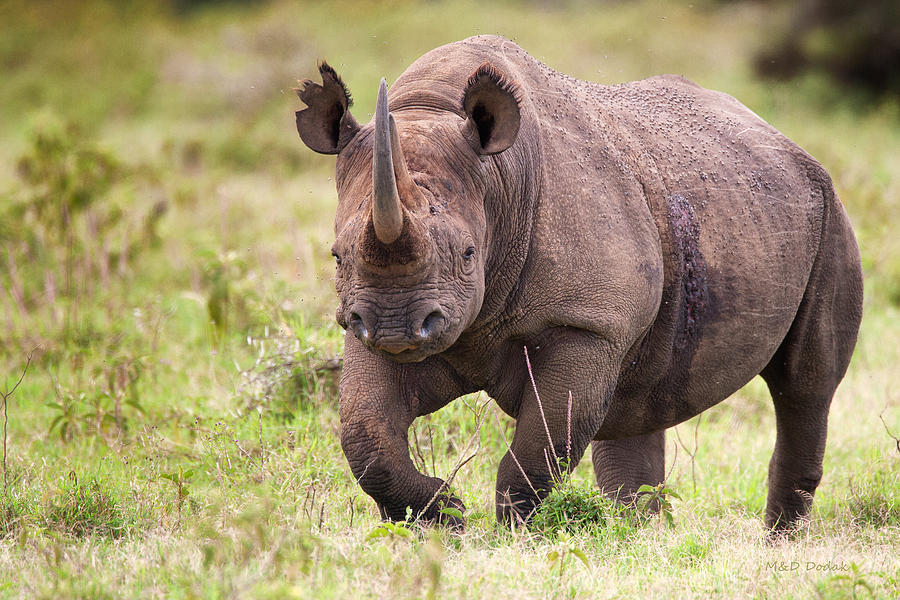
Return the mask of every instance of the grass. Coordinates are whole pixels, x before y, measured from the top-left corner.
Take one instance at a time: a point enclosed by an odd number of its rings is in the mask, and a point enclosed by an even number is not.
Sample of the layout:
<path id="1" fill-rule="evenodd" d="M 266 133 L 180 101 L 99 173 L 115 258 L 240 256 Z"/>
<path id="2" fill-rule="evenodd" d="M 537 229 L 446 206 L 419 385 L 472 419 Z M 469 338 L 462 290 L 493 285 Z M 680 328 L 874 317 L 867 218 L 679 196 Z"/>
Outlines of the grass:
<path id="1" fill-rule="evenodd" d="M 8 421 L 0 515 L 0 597 L 480 598 L 485 597 L 897 597 L 900 593 L 900 451 L 900 399 L 894 381 L 900 354 L 900 123 L 900 103 L 889 99 L 871 103 L 814 75 L 789 83 L 759 82 L 749 69 L 754 51 L 765 44 L 771 6 L 747 3 L 444 2 L 358 2 L 231 4 L 176 10 L 161 3 L 4 2 L 0 8 L 0 113 L 0 392 L 10 393 L 33 352 L 28 372 L 3 404 Z M 468 507 L 466 532 L 381 527 L 374 503 L 356 487 L 338 443 L 336 376 L 343 334 L 333 321 L 331 222 L 335 205 L 333 159 L 307 152 L 295 135 L 292 112 L 300 106 L 290 88 L 326 57 L 354 92 L 356 118 L 369 119 L 379 76 L 393 79 L 416 57 L 437 45 L 477 33 L 503 33 L 558 70 L 608 84 L 670 71 L 732 94 L 809 150 L 831 173 L 860 239 L 867 290 L 863 328 L 852 366 L 833 403 L 824 476 L 809 523 L 793 538 L 769 544 L 763 526 L 767 465 L 774 442 L 774 415 L 764 385 L 757 379 L 729 400 L 667 435 L 671 527 L 664 518 L 633 518 L 596 495 L 588 456 L 547 506 L 544 525 L 527 532 L 495 525 L 493 479 L 514 425 L 491 403 L 479 410 L 482 397 L 466 397 L 415 423 L 415 459 L 423 470 L 445 477 L 458 468 L 452 487 Z M 35 201 L 68 203 L 69 226 L 35 213 Z"/>

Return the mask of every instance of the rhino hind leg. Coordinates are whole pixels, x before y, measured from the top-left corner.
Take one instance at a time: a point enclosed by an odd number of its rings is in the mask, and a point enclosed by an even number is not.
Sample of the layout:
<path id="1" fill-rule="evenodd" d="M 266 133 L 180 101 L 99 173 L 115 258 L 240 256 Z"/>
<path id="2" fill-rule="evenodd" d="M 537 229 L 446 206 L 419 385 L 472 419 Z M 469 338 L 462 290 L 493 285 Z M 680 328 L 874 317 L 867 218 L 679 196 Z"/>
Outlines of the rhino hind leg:
<path id="1" fill-rule="evenodd" d="M 835 385 L 817 385 L 813 378 L 784 377 L 782 369 L 770 369 L 762 375 L 769 385 L 775 407 L 777 430 L 775 448 L 769 465 L 766 516 L 766 526 L 775 531 L 794 529 L 798 520 L 808 515 L 816 489 L 824 472 L 822 467 L 826 441 L 828 412 Z"/>
<path id="2" fill-rule="evenodd" d="M 820 249 L 802 301 L 788 334 L 761 375 L 766 382 L 772 395 L 776 416 L 776 443 L 769 467 L 769 487 L 766 511 L 766 525 L 775 532 L 793 529 L 799 520 L 808 514 L 815 491 L 821 478 L 831 400 L 847 368 L 855 345 L 862 309 L 862 282 L 858 249 L 847 218 L 840 203 L 835 201 L 827 218 Z"/>
<path id="3" fill-rule="evenodd" d="M 640 487 L 645 484 L 653 486 L 663 482 L 665 475 L 664 469 L 665 455 L 665 429 L 651 434 L 613 440 L 596 440 L 592 442 L 592 461 L 599 488 L 609 496 L 623 502 L 630 502 L 634 500 Z"/>

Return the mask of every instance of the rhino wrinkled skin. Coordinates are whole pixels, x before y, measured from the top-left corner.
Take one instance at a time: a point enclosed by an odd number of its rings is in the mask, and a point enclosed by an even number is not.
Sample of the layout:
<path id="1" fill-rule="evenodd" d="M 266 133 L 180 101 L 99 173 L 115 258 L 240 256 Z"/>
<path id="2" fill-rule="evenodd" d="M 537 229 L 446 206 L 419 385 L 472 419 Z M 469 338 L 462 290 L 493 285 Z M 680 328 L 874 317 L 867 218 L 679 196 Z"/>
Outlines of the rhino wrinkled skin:
<path id="1" fill-rule="evenodd" d="M 441 505 L 465 509 L 440 479 L 419 474 L 411 461 L 406 436 L 412 421 L 471 391 L 485 390 L 517 424 L 510 450 L 499 463 L 496 491 L 498 519 L 525 522 L 551 488 L 558 458 L 570 453 L 572 470 L 590 442 L 598 484 L 608 493 L 630 499 L 642 484 L 658 484 L 664 477 L 664 431 L 722 401 L 759 373 L 769 386 L 776 411 L 777 435 L 769 470 L 766 525 L 786 530 L 807 513 L 821 476 L 830 402 L 852 356 L 862 311 L 862 280 L 858 247 L 847 216 L 827 173 L 813 158 L 733 98 L 670 74 L 610 87 L 582 81 L 555 72 L 503 37 L 479 36 L 437 48 L 416 60 L 388 90 L 382 81 L 375 118 L 361 126 L 350 113 L 350 94 L 332 68 L 321 63 L 322 84 L 303 80 L 297 94 L 308 107 L 296 113 L 301 140 L 318 153 L 337 154 L 336 287 L 340 302 L 336 319 L 347 331 L 340 394 L 341 443 L 355 477 L 389 520 L 415 516 L 462 525 L 454 511 L 440 512 Z M 539 409 L 524 358 L 526 347 L 542 404 Z"/>

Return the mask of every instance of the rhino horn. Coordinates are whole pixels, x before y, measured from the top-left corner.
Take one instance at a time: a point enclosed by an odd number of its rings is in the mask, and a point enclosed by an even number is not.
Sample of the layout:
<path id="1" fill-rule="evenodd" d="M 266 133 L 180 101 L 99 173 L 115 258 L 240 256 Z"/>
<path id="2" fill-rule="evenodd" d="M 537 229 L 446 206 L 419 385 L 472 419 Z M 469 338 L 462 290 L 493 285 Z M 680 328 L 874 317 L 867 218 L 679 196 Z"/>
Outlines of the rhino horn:
<path id="1" fill-rule="evenodd" d="M 391 244 L 401 235 L 403 224 L 403 210 L 396 181 L 392 148 L 392 137 L 396 137 L 396 127 L 391 131 L 392 120 L 388 108 L 386 80 L 382 77 L 377 99 L 375 118 L 373 169 L 373 180 L 374 198 L 372 215 L 374 228 L 378 240 L 384 244 Z M 402 157 L 397 140 L 397 153 Z M 406 167 L 404 163 L 402 167 L 405 172 Z"/>
<path id="2" fill-rule="evenodd" d="M 410 174 L 402 149 L 397 128 L 393 114 L 389 114 L 392 161 L 397 184 L 402 204 L 407 208 L 415 212 L 422 209 L 427 203 L 420 190 Z"/>

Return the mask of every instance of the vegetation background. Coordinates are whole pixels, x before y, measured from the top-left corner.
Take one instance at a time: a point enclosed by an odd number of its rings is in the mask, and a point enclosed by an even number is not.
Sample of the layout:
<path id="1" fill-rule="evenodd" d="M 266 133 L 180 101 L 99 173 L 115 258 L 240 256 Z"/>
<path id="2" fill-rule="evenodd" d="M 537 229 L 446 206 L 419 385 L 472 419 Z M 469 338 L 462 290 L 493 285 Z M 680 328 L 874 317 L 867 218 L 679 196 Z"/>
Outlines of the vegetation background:
<path id="1" fill-rule="evenodd" d="M 139 2 L 1 1 L 0 8 L 0 386 L 3 416 L 0 510 L 0 597 L 328 598 L 844 597 L 900 597 L 900 398 L 896 377 L 900 348 L 900 108 L 896 74 L 874 82 L 843 77 L 827 61 L 843 43 L 870 49 L 862 34 L 900 24 L 883 11 L 867 21 L 802 21 L 789 4 L 744 1 L 527 1 Z M 610 84 L 672 71 L 735 96 L 818 158 L 829 170 L 855 225 L 862 251 L 867 293 L 863 328 L 852 366 L 834 401 L 824 475 L 810 521 L 791 540 L 767 543 L 763 523 L 767 466 L 775 436 L 771 401 L 758 379 L 721 405 L 669 433 L 667 518 L 618 510 L 596 499 L 588 456 L 531 531 L 508 531 L 494 524 L 493 477 L 512 423 L 481 394 L 464 398 L 418 423 L 410 437 L 420 468 L 445 477 L 464 461 L 452 485 L 470 509 L 465 533 L 381 525 L 373 502 L 356 487 L 338 444 L 335 380 L 343 338 L 333 319 L 331 224 L 334 209 L 333 158 L 315 155 L 300 144 L 293 123 L 295 79 L 315 76 L 317 61 L 326 57 L 351 86 L 357 119 L 368 120 L 380 76 L 393 81 L 414 58 L 440 44 L 481 33 L 502 33 L 551 66 L 579 78 Z M 763 80 L 754 65 L 785 78 Z M 766 70 L 787 55 L 797 61 Z M 791 52 L 772 52 L 787 39 Z"/>

